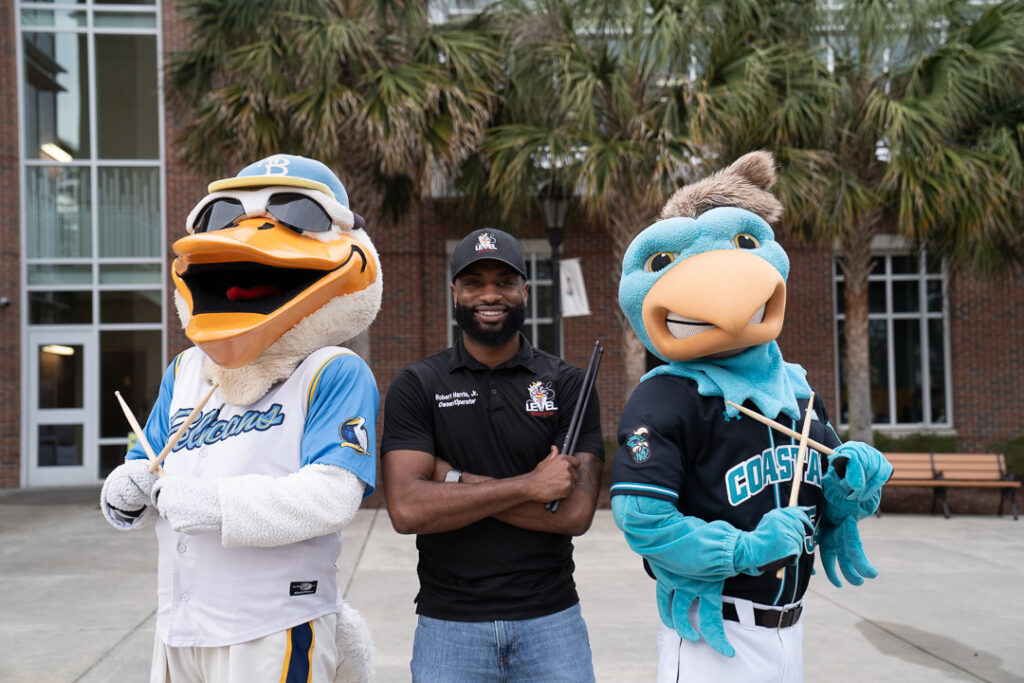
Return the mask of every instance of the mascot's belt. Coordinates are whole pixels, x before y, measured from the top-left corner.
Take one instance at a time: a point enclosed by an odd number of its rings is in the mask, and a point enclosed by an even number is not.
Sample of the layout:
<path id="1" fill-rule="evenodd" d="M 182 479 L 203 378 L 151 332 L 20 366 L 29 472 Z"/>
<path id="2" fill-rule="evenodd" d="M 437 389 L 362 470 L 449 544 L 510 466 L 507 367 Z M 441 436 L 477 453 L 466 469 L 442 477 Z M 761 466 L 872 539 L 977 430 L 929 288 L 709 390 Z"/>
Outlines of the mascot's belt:
<path id="1" fill-rule="evenodd" d="M 803 607 L 802 603 L 780 610 L 753 608 L 754 621 L 756 625 L 768 628 L 784 628 L 794 625 L 801 618 Z M 735 603 L 723 602 L 723 619 L 739 622 L 740 620 Z"/>

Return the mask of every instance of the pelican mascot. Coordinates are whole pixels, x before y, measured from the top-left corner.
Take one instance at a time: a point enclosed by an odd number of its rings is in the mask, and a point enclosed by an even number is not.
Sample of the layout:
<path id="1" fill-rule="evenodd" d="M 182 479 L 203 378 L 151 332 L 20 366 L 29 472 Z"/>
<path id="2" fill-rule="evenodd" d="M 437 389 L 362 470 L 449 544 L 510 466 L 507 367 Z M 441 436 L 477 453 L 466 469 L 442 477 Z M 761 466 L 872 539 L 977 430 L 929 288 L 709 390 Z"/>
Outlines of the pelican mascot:
<path id="1" fill-rule="evenodd" d="M 276 154 L 245 167 L 235 177 L 215 181 L 187 218 L 187 235 L 175 242 L 172 271 L 178 315 L 193 346 L 177 356 L 164 373 L 156 403 L 136 444 L 103 484 L 100 504 L 105 518 L 118 529 L 135 529 L 155 523 L 159 547 L 158 606 L 151 681 L 368 681 L 373 675 L 373 643 L 363 618 L 341 598 L 336 579 L 342 530 L 352 520 L 363 498 L 373 493 L 375 478 L 375 424 L 380 397 L 368 364 L 341 344 L 367 329 L 381 307 L 382 285 L 379 257 L 337 176 L 324 163 L 298 156 Z M 153 449 L 168 451 L 159 467 Z"/>

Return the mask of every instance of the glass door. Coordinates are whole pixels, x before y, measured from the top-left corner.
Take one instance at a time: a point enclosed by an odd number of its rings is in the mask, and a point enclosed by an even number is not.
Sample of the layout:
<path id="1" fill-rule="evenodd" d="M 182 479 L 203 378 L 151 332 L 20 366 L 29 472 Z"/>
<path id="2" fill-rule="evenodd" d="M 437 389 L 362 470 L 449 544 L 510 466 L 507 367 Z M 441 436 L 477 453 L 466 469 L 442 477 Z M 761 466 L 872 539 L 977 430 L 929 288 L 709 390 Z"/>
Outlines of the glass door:
<path id="1" fill-rule="evenodd" d="M 26 351 L 29 358 L 29 383 L 27 482 L 29 486 L 49 486 L 94 484 L 99 482 L 96 425 L 97 421 L 95 401 L 97 364 L 95 334 L 90 332 L 33 331 L 29 333 Z"/>

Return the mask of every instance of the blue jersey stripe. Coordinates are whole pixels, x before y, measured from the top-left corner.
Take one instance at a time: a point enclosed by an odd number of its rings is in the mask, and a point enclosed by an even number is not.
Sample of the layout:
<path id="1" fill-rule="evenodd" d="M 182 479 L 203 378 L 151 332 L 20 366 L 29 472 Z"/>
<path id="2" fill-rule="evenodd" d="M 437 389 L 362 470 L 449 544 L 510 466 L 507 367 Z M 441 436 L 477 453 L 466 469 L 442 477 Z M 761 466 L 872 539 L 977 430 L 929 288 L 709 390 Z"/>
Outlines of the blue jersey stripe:
<path id="1" fill-rule="evenodd" d="M 610 493 L 636 492 L 642 495 L 645 493 L 652 493 L 670 497 L 676 500 L 679 498 L 678 492 L 668 488 L 649 484 L 626 482 L 620 482 L 610 486 Z"/>
<path id="2" fill-rule="evenodd" d="M 283 672 L 280 680 L 284 683 L 307 683 L 311 680 L 312 668 L 311 664 L 315 639 L 311 621 L 288 629 L 287 636 L 288 640 Z"/>

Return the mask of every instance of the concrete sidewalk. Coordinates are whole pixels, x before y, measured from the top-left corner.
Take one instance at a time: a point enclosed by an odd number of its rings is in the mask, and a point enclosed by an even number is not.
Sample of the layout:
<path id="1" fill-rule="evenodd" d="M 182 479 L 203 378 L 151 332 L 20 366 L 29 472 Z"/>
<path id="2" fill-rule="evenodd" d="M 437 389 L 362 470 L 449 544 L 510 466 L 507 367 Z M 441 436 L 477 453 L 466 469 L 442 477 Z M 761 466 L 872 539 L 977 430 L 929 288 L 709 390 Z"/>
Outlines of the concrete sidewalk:
<path id="1" fill-rule="evenodd" d="M 1024 682 L 1024 525 L 1009 518 L 888 515 L 862 522 L 862 534 L 870 557 L 882 574 L 861 588 L 834 589 L 820 570 L 807 596 L 805 658 L 807 682 L 878 681 L 967 681 Z M 156 542 L 151 530 L 125 534 L 108 526 L 97 509 L 98 488 L 0 491 L 0 682 L 146 682 L 153 635 L 156 591 Z M 589 533 L 576 541 L 577 581 L 590 634 L 599 682 L 654 681 L 657 621 L 653 585 L 615 527 L 608 510 L 600 510 Z M 378 682 L 406 682 L 415 620 L 412 599 L 416 591 L 414 538 L 395 534 L 385 510 L 362 510 L 346 532 L 338 579 L 350 602 L 366 616 L 377 642 Z"/>

